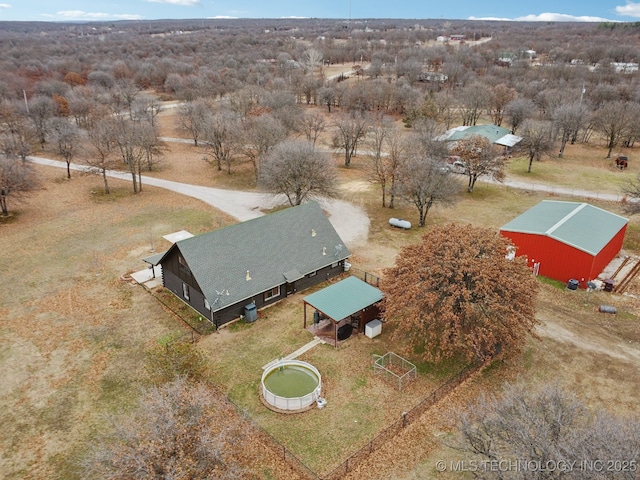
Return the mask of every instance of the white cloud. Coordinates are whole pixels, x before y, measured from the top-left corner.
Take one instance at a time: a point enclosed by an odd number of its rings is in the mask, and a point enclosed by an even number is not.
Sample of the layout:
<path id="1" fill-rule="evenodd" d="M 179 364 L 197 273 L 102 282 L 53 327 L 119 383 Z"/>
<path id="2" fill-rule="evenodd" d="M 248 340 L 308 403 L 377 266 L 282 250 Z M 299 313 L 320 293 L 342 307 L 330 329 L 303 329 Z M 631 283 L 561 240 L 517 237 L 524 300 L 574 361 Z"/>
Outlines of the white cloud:
<path id="1" fill-rule="evenodd" d="M 43 14 L 43 16 L 59 20 L 75 21 L 80 20 L 94 20 L 98 21 L 103 20 L 139 20 L 143 18 L 139 15 L 129 14 L 112 14 L 96 12 L 87 12 L 80 10 L 68 10 L 66 11 L 60 11 L 55 14 Z"/>
<path id="2" fill-rule="evenodd" d="M 9 4 L 0 4 L 0 9 L 6 9 L 11 8 L 11 5 Z"/>
<path id="3" fill-rule="evenodd" d="M 198 5 L 202 2 L 199 0 L 144 0 L 150 3 L 158 3 L 174 5 L 181 6 L 191 6 Z"/>
<path id="4" fill-rule="evenodd" d="M 514 19 L 509 18 L 489 17 L 478 17 L 472 16 L 467 18 L 469 19 L 467 20 L 476 20 L 495 21 L 514 21 Z"/>
<path id="5" fill-rule="evenodd" d="M 237 19 L 240 17 L 230 16 L 219 15 L 217 16 L 209 17 L 207 18 L 214 19 Z"/>
<path id="6" fill-rule="evenodd" d="M 605 18 L 588 16 L 578 16 L 556 13 L 543 13 L 536 15 L 529 15 L 516 18 L 517 21 L 532 21 L 555 22 L 607 22 L 612 21 Z"/>
<path id="7" fill-rule="evenodd" d="M 627 2 L 626 6 L 616 6 L 615 9 L 616 13 L 623 16 L 640 17 L 640 3 Z"/>
<path id="8" fill-rule="evenodd" d="M 511 19 L 507 18 L 487 17 L 469 17 L 469 20 L 483 20 L 506 21 L 546 22 L 610 22 L 614 20 L 604 19 L 606 18 L 587 16 L 578 16 L 556 13 L 547 13 L 549 12 L 536 15 L 532 14 Z M 639 17 L 640 15 L 640 4 L 638 4 L 639 10 Z"/>

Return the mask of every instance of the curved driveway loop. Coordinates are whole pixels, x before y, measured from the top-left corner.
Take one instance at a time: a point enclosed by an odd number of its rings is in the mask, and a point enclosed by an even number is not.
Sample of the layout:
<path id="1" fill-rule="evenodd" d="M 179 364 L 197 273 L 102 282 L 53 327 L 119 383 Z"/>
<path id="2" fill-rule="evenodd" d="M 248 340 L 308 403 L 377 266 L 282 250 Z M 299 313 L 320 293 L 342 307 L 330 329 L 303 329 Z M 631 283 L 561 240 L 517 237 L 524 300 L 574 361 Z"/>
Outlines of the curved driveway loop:
<path id="1" fill-rule="evenodd" d="M 240 221 L 244 221 L 264 215 L 261 209 L 267 209 L 286 204 L 286 200 L 284 196 L 265 193 L 230 190 L 187 184 L 153 177 L 143 176 L 142 180 L 143 186 L 153 186 L 169 190 L 198 199 L 224 212 Z M 367 243 L 370 221 L 363 209 L 345 201 L 325 198 L 318 201 L 323 209 L 328 213 L 329 219 L 341 238 L 350 247 Z M 27 157 L 33 163 L 60 168 L 66 168 L 65 162 L 40 157 Z M 131 174 L 127 172 L 109 170 L 107 176 L 131 182 Z M 78 171 L 88 171 L 88 167 L 72 164 L 71 169 Z"/>

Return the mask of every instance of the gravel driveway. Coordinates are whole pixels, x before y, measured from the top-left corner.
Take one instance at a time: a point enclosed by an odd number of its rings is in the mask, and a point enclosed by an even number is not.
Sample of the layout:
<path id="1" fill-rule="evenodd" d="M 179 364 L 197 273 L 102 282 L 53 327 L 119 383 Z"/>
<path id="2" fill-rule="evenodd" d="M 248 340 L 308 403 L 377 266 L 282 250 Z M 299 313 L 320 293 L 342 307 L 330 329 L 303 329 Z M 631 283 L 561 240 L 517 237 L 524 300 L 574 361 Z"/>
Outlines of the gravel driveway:
<path id="1" fill-rule="evenodd" d="M 159 187 L 198 199 L 224 212 L 240 221 L 244 221 L 264 215 L 263 210 L 286 204 L 288 200 L 283 196 L 264 193 L 221 189 L 187 184 L 158 178 L 143 176 L 142 181 L 143 185 Z M 346 245 L 350 248 L 367 242 L 370 222 L 363 209 L 352 204 L 341 200 L 324 198 L 317 201 L 327 213 L 330 221 Z M 33 163 L 60 168 L 66 168 L 65 162 L 39 157 L 27 157 Z M 131 182 L 131 173 L 118 171 L 108 171 L 108 176 Z M 71 169 L 78 171 L 87 171 L 87 167 L 80 165 L 72 164 Z"/>

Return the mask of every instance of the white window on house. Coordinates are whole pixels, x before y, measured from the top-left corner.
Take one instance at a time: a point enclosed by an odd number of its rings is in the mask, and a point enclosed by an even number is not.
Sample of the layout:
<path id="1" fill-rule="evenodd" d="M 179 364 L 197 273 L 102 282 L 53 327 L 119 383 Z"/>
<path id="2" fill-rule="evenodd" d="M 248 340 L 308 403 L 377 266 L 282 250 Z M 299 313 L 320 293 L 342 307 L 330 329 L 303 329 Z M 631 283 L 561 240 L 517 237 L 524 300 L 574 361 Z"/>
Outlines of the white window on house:
<path id="1" fill-rule="evenodd" d="M 280 296 L 280 285 L 269 290 L 264 293 L 264 301 L 268 301 L 277 297 Z"/>
<path id="2" fill-rule="evenodd" d="M 334 262 L 333 264 L 332 262 L 331 268 L 337 268 L 339 266 L 339 262 Z"/>
<path id="3" fill-rule="evenodd" d="M 317 275 L 317 271 L 314 271 L 310 273 L 309 272 L 308 277 L 312 277 Z"/>
<path id="4" fill-rule="evenodd" d="M 210 304 L 209 303 L 207 299 L 205 297 L 204 299 L 204 306 L 207 310 L 211 310 Z"/>
<path id="5" fill-rule="evenodd" d="M 188 301 L 190 300 L 190 295 L 189 286 L 185 283 L 182 284 L 183 294 L 183 298 Z"/>

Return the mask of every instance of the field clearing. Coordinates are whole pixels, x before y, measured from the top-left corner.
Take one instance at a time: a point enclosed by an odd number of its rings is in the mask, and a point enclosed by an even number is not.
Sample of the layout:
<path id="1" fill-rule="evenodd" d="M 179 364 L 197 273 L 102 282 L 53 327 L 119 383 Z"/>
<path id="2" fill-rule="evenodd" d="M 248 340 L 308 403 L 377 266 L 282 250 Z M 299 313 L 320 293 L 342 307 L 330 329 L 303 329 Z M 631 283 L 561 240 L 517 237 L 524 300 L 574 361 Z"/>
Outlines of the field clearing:
<path id="1" fill-rule="evenodd" d="M 74 175 L 68 182 L 63 170 L 38 166 L 43 186 L 24 204 L 10 206 L 15 215 L 0 221 L 0 269 L 5 287 L 0 292 L 1 365 L 5 373 L 0 390 L 1 420 L 6 429 L 0 443 L 0 476 L 8 479 L 79 478 L 76 463 L 91 436 L 105 428 L 100 414 L 131 408 L 144 381 L 145 351 L 158 340 L 187 332 L 182 323 L 167 313 L 143 288 L 121 280 L 122 275 L 145 267 L 140 258 L 169 247 L 160 236 L 183 228 L 197 234 L 234 222 L 230 218 L 192 198 L 145 186 L 142 194 L 133 196 L 128 182 L 110 180 L 114 194 L 103 196 L 99 177 Z M 301 297 L 306 291 L 263 311 L 255 324 L 231 326 L 201 339 L 200 345 L 212 360 L 212 381 L 271 434 L 320 472 L 327 472 L 456 370 L 454 366 L 436 376 L 428 365 L 421 365 L 419 379 L 401 394 L 370 372 L 371 354 L 394 350 L 385 333 L 374 340 L 359 335 L 335 349 L 319 345 L 302 356 L 322 371 L 328 403 L 324 409 L 286 417 L 269 412 L 259 403 L 258 392 L 262 364 L 296 350 L 312 338 L 302 327 Z M 553 380 L 567 385 L 591 406 L 633 414 L 640 391 L 636 370 L 640 364 L 639 304 L 637 297 L 594 292 L 587 303 L 585 293 L 544 285 L 538 304 L 538 318 L 545 323 L 539 340 L 532 340 L 521 357 L 496 365 L 473 379 L 429 415 L 410 426 L 347 479 L 430 478 L 437 455 L 452 455 L 441 448 L 441 439 L 447 437 L 453 418 L 452 411 L 485 390 L 497 388 L 506 380 L 524 379 L 532 383 Z M 413 207 L 399 202 L 395 210 L 381 209 L 377 187 L 366 182 L 365 155 L 358 155 L 349 169 L 339 168 L 343 198 L 365 208 L 371 219 L 369 243 L 353 252 L 354 266 L 382 276 L 401 246 L 418 241 L 435 224 L 456 221 L 496 228 L 548 196 L 479 182 L 473 194 L 463 193 L 457 203 L 432 209 L 424 229 L 399 230 L 388 226 L 389 216 L 416 221 Z M 569 154 L 577 146 L 569 146 L 564 160 L 546 158 L 534 164 L 535 181 L 593 189 L 590 182 L 614 191 L 620 178 L 637 173 L 632 153 L 629 172 L 615 171 L 585 147 L 580 157 Z M 216 171 L 202 159 L 198 150 L 187 144 L 170 143 L 161 169 L 152 175 L 177 181 L 226 188 L 253 189 L 253 171 L 245 162 L 231 175 Z M 640 222 L 634 216 L 630 223 L 624 249 L 636 256 L 640 249 Z M 600 303 L 617 306 L 618 315 L 600 314 L 594 310 Z M 264 478 L 282 478 L 265 459 Z M 619 205 L 589 201 L 622 215 Z M 524 175 L 510 170 L 520 164 L 514 159 L 508 175 Z M 630 293 L 640 295 L 636 284 Z M 171 124 L 169 114 L 161 121 Z"/>
<path id="2" fill-rule="evenodd" d="M 640 172 L 640 158 L 629 149 L 617 150 L 612 153 L 611 158 L 606 159 L 607 150 L 603 141 L 594 140 L 588 145 L 583 144 L 567 145 L 562 159 L 556 155 L 544 157 L 539 161 L 534 160 L 531 173 L 527 173 L 528 165 L 528 158 L 515 157 L 509 161 L 507 172 L 508 177 L 515 180 L 546 184 L 578 189 L 587 189 L 593 192 L 608 193 L 622 195 L 622 188 L 631 180 L 635 179 Z M 629 156 L 629 167 L 624 170 L 616 169 L 614 160 L 618 153 Z"/>

